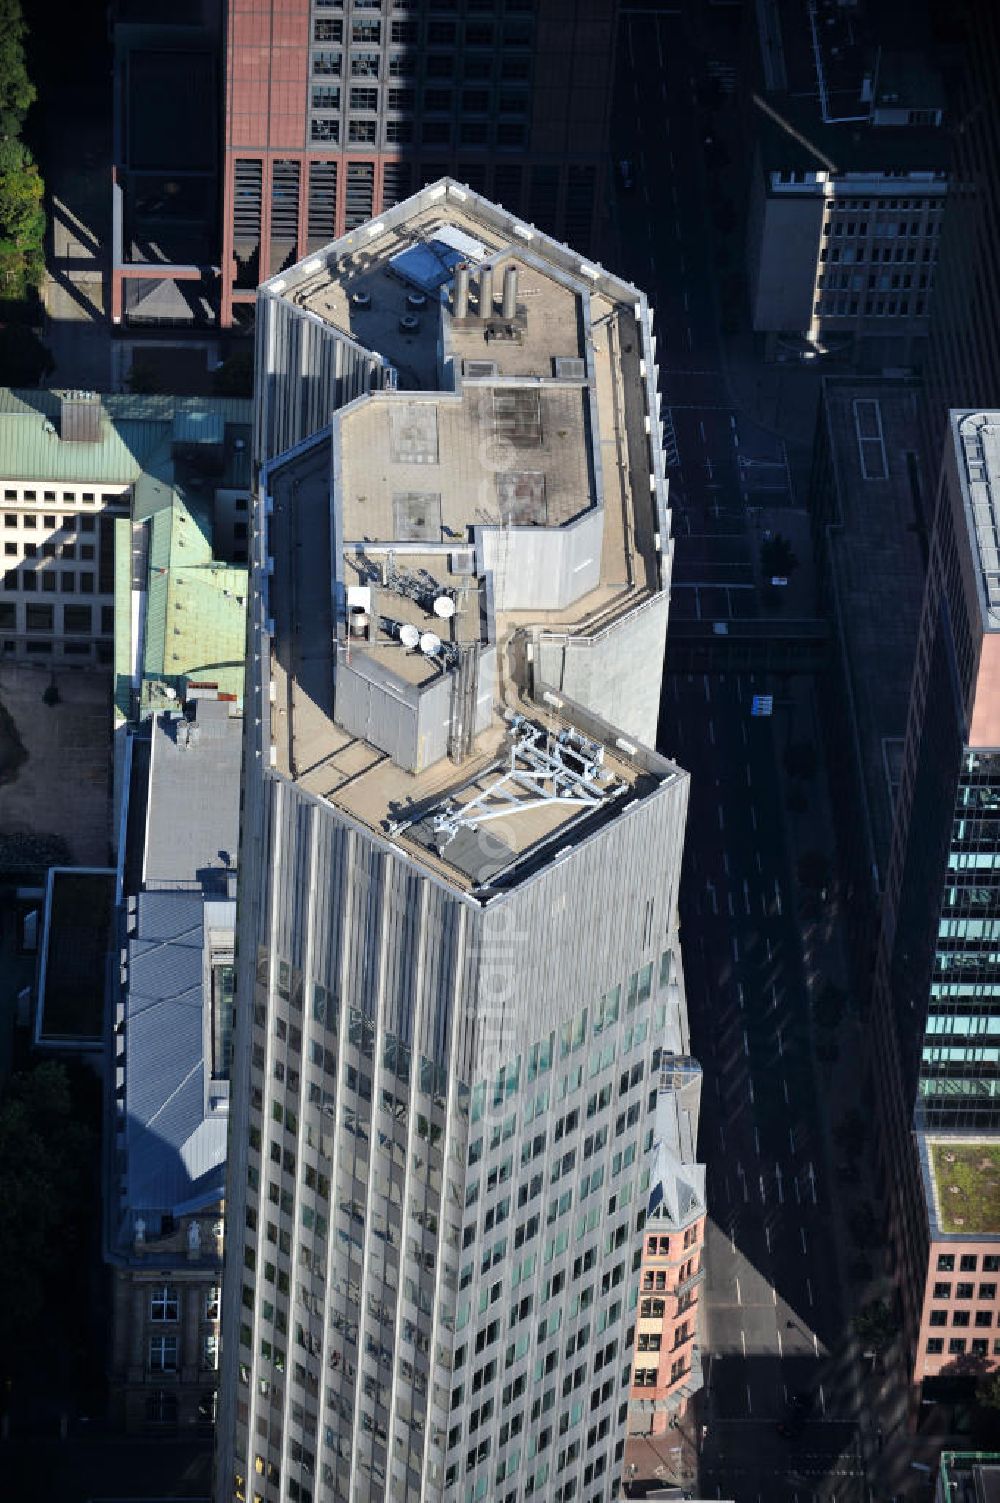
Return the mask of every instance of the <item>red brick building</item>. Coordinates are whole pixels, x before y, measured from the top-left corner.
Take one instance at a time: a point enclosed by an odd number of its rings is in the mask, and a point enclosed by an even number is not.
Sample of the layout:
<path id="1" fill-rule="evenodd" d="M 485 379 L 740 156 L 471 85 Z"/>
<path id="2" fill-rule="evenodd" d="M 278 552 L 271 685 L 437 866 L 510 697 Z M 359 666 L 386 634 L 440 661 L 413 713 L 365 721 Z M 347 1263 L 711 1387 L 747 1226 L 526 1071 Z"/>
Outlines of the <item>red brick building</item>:
<path id="1" fill-rule="evenodd" d="M 243 322 L 260 282 L 407 196 L 423 183 L 449 173 L 584 252 L 592 248 L 603 213 L 618 0 L 231 0 L 220 14 L 209 0 L 184 0 L 178 12 L 187 24 L 139 27 L 120 18 L 117 29 L 118 153 L 112 304 L 114 322 Z M 177 132 L 186 165 L 175 175 L 157 161 L 155 182 L 136 174 L 151 133 L 143 128 L 144 98 L 128 81 L 144 74 L 160 78 L 184 48 L 186 78 L 198 54 L 201 81 L 198 99 L 180 94 L 189 121 L 196 114 L 203 124 Z M 147 216 L 174 212 L 203 174 L 218 130 L 213 172 L 197 188 L 214 193 L 219 215 L 209 253 L 198 235 L 135 234 L 137 195 Z M 203 96 L 216 78 L 222 123 L 214 118 Z M 143 0 L 120 0 L 120 12 L 143 10 Z M 170 86 L 161 84 L 158 95 L 167 106 Z"/>
<path id="2" fill-rule="evenodd" d="M 638 1289 L 628 1427 L 630 1435 L 659 1435 L 682 1418 L 689 1398 L 702 1386 L 699 1319 L 700 1289 L 704 1279 L 703 1264 L 706 1210 L 704 1166 L 694 1162 L 697 1127 L 697 1096 L 701 1077 L 693 1071 L 678 1091 L 685 1061 L 672 1058 L 664 1068 L 670 1090 L 662 1082 L 658 1102 L 656 1167 L 652 1179 Z"/>

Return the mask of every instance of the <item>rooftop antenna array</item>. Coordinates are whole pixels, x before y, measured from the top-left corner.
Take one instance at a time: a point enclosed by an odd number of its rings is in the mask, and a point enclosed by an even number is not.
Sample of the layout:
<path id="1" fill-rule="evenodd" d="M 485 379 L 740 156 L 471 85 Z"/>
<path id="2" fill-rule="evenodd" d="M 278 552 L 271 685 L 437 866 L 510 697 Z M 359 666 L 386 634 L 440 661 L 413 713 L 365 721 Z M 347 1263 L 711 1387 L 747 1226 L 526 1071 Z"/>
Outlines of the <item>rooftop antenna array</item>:
<path id="1" fill-rule="evenodd" d="M 423 609 L 443 620 L 450 619 L 455 613 L 455 601 L 452 593 L 442 588 L 429 572 L 422 569 L 417 572 L 402 570 L 397 567 L 394 556 L 390 553 L 386 571 L 386 587 L 396 594 L 412 600 Z"/>

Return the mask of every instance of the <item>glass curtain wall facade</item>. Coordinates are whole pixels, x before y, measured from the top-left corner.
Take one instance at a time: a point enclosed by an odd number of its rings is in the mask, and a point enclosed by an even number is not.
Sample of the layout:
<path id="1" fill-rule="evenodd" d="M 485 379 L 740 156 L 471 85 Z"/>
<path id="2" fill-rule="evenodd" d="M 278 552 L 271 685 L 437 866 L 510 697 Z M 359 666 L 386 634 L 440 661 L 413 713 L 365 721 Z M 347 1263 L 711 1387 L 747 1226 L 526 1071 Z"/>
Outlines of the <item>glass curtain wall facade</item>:
<path id="1" fill-rule="evenodd" d="M 994 1130 L 1000 1126 L 1000 751 L 962 749 L 947 863 L 947 874 L 933 964 L 919 1078 L 918 1122 L 928 1130 Z"/>

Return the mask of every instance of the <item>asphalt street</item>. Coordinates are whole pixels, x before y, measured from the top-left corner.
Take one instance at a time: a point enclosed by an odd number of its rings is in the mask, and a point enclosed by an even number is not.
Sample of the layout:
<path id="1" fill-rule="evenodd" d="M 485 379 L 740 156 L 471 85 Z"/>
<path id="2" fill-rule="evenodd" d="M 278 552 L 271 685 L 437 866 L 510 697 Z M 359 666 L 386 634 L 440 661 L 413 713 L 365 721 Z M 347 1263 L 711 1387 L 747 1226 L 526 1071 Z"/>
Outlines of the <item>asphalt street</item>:
<path id="1" fill-rule="evenodd" d="M 703 1303 L 705 1391 L 701 1408 L 701 1490 L 704 1495 L 766 1503 L 772 1500 L 867 1499 L 852 1408 L 851 1379 L 841 1357 L 843 1322 L 834 1249 L 839 1230 L 831 1202 L 810 1039 L 806 978 L 780 799 L 780 720 L 752 716 L 752 696 L 778 688 L 750 677 L 670 674 L 669 634 L 660 746 L 693 774 L 682 897 L 682 933 L 693 1047 L 705 1070 L 699 1152 L 708 1165 L 709 1222 Z M 657 12 L 622 16 L 614 152 L 634 168 L 634 187 L 617 195 L 620 268 L 646 291 L 654 308 L 675 548 L 670 617 L 722 619 L 760 614 L 753 559 L 760 543 L 756 508 L 794 505 L 785 445 L 733 406 L 723 358 L 706 185 L 712 162 L 697 86 L 708 71 L 730 88 L 732 72 L 713 7 L 687 0 Z M 795 1394 L 807 1394 L 811 1411 L 799 1434 L 789 1440 L 778 1432 Z"/>

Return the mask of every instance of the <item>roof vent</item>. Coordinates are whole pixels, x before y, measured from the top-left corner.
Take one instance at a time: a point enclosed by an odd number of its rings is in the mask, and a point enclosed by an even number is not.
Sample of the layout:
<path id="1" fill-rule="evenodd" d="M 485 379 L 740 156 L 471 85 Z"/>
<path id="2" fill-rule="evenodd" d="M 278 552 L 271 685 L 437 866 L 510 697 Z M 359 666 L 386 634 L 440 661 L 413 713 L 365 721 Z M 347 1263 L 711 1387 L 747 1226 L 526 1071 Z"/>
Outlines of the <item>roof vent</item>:
<path id="1" fill-rule="evenodd" d="M 555 357 L 554 362 L 556 379 L 578 382 L 585 380 L 586 373 L 584 360 L 578 357 Z"/>
<path id="2" fill-rule="evenodd" d="M 60 396 L 60 435 L 63 442 L 81 442 L 96 443 L 101 441 L 101 402 L 98 394 L 90 391 L 75 390 L 62 392 Z"/>
<path id="3" fill-rule="evenodd" d="M 463 361 L 463 376 L 468 379 L 483 379 L 498 376 L 498 366 L 496 362 L 486 360 L 468 359 Z"/>

